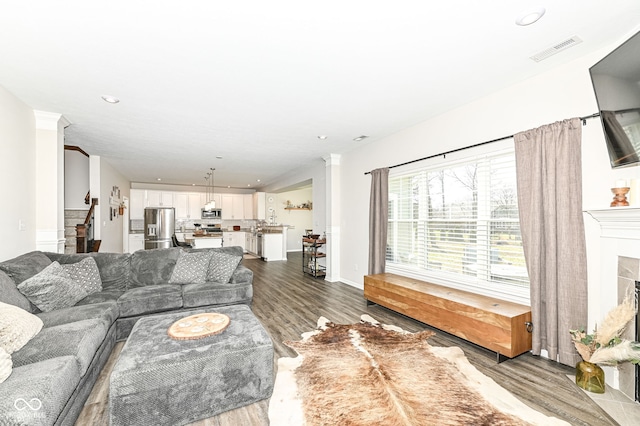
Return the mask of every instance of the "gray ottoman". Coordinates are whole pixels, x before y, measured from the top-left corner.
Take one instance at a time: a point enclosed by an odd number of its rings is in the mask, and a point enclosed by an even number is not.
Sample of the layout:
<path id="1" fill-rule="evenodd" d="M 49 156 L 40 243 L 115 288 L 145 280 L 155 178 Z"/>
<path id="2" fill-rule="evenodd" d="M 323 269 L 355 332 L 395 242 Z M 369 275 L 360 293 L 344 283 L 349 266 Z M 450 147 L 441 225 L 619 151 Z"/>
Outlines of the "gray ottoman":
<path id="1" fill-rule="evenodd" d="M 187 316 L 212 310 L 199 310 L 142 318 L 135 325 L 117 361 L 110 378 L 109 404 L 111 425 L 181 425 L 217 415 L 222 412 L 253 403 L 270 397 L 273 390 L 274 378 L 273 374 L 274 356 L 272 340 L 247 305 L 219 307 L 213 311 L 230 316 L 230 326 L 220 334 L 196 340 L 174 340 L 167 335 L 167 329 L 177 320 Z"/>

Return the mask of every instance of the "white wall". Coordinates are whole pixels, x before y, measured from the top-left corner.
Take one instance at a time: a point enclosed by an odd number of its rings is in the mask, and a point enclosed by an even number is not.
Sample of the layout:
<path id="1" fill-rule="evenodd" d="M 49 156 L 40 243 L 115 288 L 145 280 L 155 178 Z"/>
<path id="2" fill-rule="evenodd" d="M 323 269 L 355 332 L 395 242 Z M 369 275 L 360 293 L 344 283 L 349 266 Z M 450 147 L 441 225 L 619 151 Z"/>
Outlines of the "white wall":
<path id="1" fill-rule="evenodd" d="M 315 233 L 321 234 L 326 231 L 326 166 L 324 160 L 319 159 L 314 166 L 294 171 L 290 173 L 273 183 L 260 189 L 260 191 L 277 193 L 302 182 L 310 182 L 312 186 L 313 205 L 312 216 L 312 227 Z"/>
<path id="2" fill-rule="evenodd" d="M 96 227 L 94 231 L 94 238 L 102 241 L 99 252 L 123 253 L 123 229 L 125 216 L 112 217 L 110 209 L 119 207 L 117 203 L 123 197 L 130 198 L 130 182 L 116 170 L 104 159 L 99 156 L 92 156 L 90 158 L 90 189 L 92 198 L 99 198 L 99 203 L 94 215 Z M 120 189 L 120 199 L 115 199 L 110 204 L 110 196 L 114 185 Z"/>
<path id="3" fill-rule="evenodd" d="M 75 150 L 68 149 L 64 151 L 64 180 L 65 184 L 64 193 L 64 209 L 88 209 L 88 205 L 84 203 L 84 199 L 89 189 L 89 158 L 80 152 Z"/>
<path id="4" fill-rule="evenodd" d="M 368 258 L 368 202 L 371 178 L 363 173 L 371 170 L 502 137 L 564 119 L 589 115 L 598 111 L 588 71 L 591 66 L 617 46 L 616 44 L 551 71 L 478 100 L 412 127 L 369 144 L 361 149 L 342 155 L 341 216 L 341 280 L 362 289 Z M 591 119 L 583 129 L 583 207 L 607 208 L 611 199 L 610 185 L 617 179 L 629 179 L 640 175 L 637 167 L 614 170 L 610 168 L 602 128 L 597 119 Z M 600 259 L 598 237 L 600 231 L 598 225 L 585 218 L 589 273 L 589 310 L 590 322 L 602 315 L 600 306 L 595 301 L 603 293 L 615 288 L 615 277 L 611 277 L 611 282 L 600 282 L 599 275 Z M 446 156 L 448 160 L 495 148 L 495 144 Z"/>
<path id="5" fill-rule="evenodd" d="M 9 259 L 35 249 L 36 202 L 35 197 L 35 153 L 36 141 L 35 118 L 32 109 L 0 86 L 0 185 L 3 202 L 0 215 L 0 261 Z M 24 224 L 24 229 L 19 231 L 19 223 Z"/>
<path id="6" fill-rule="evenodd" d="M 312 229 L 313 220 L 312 215 L 312 210 L 285 210 L 287 201 L 289 201 L 294 205 L 300 205 L 312 201 L 313 195 L 312 187 L 302 189 L 284 192 L 271 195 L 275 198 L 276 214 L 279 222 L 290 226 L 287 233 L 287 241 L 286 243 L 287 251 L 302 251 L 302 239 L 305 229 Z"/>
<path id="7" fill-rule="evenodd" d="M 110 165 L 105 159 L 101 159 L 100 166 L 100 209 L 102 221 L 101 236 L 102 244 L 101 242 L 100 252 L 104 252 L 123 253 L 123 228 L 124 217 L 120 216 L 113 218 L 110 217 L 110 208 L 118 208 L 118 203 L 124 197 L 129 198 L 130 192 L 130 181 L 128 180 Z M 109 203 L 110 194 L 114 185 L 120 189 L 120 199 L 114 199 L 113 205 Z"/>

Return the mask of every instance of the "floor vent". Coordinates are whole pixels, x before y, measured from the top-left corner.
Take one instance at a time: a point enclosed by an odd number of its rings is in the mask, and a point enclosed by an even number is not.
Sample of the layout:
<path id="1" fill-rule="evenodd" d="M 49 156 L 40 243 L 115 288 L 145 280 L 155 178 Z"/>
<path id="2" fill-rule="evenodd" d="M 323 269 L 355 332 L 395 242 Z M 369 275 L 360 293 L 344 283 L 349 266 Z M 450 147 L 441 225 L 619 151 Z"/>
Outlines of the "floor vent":
<path id="1" fill-rule="evenodd" d="M 559 52 L 566 49 L 574 46 L 582 42 L 581 38 L 574 36 L 540 52 L 530 57 L 530 59 L 534 60 L 535 62 L 539 62 L 550 57 Z"/>

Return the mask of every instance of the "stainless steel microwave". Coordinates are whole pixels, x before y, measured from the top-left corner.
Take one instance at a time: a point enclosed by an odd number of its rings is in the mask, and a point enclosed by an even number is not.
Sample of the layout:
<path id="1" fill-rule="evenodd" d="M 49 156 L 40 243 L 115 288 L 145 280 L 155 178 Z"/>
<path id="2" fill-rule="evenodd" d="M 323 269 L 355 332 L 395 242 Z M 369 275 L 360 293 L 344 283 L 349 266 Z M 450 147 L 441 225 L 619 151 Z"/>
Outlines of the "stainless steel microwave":
<path id="1" fill-rule="evenodd" d="M 221 219 L 221 209 L 217 208 L 215 209 L 207 210 L 203 208 L 201 211 L 201 218 L 204 219 Z"/>

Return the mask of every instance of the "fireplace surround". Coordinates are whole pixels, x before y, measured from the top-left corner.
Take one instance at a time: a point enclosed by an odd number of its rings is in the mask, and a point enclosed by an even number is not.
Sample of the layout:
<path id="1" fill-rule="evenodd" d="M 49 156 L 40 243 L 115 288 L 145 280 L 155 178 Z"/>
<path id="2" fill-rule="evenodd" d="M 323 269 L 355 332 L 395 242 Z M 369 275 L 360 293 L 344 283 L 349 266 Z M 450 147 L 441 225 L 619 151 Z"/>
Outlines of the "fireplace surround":
<path id="1" fill-rule="evenodd" d="M 600 322 L 609 311 L 622 302 L 625 296 L 636 291 L 636 283 L 640 281 L 640 207 L 615 207 L 614 208 L 585 211 L 596 221 L 600 229 L 599 235 L 592 236 L 593 240 L 587 242 L 588 246 L 589 281 L 589 329 L 593 329 L 597 322 Z M 632 400 L 639 401 L 637 369 L 632 363 L 622 363 L 617 368 L 605 366 L 605 375 L 608 386 L 619 390 Z M 627 327 L 624 337 L 631 340 L 637 340 L 638 326 L 637 319 Z M 585 216 L 585 227 L 588 231 L 589 224 Z"/>

